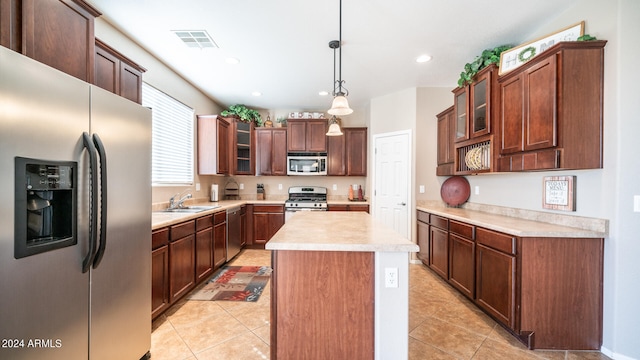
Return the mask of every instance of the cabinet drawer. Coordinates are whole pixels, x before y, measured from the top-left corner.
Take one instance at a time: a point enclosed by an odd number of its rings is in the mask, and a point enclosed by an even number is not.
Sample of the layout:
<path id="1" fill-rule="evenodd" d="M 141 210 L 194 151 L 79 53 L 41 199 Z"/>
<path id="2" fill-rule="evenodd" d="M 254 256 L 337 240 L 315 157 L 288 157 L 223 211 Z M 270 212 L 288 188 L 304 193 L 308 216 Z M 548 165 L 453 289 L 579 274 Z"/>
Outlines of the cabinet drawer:
<path id="1" fill-rule="evenodd" d="M 282 205 L 254 205 L 254 213 L 257 212 L 278 213 L 283 213 L 284 211 L 284 206 Z"/>
<path id="2" fill-rule="evenodd" d="M 189 235 L 194 234 L 195 230 L 195 220 L 191 220 L 177 225 L 171 226 L 171 231 L 170 235 L 171 237 L 171 241 L 174 241 Z"/>
<path id="3" fill-rule="evenodd" d="M 152 250 L 154 250 L 160 247 L 168 244 L 169 240 L 169 228 L 164 228 L 152 232 Z"/>
<path id="4" fill-rule="evenodd" d="M 220 212 L 218 212 L 213 215 L 214 223 L 214 225 L 218 225 L 222 223 L 226 222 L 226 212 L 224 211 Z"/>
<path id="5" fill-rule="evenodd" d="M 213 226 L 213 215 L 208 215 L 200 218 L 196 219 L 196 232 L 200 231 L 202 230 Z"/>
<path id="6" fill-rule="evenodd" d="M 429 213 L 428 213 L 421 211 L 417 211 L 417 220 L 422 222 L 429 223 Z"/>
<path id="7" fill-rule="evenodd" d="M 430 217 L 430 224 L 436 227 L 446 230 L 448 229 L 448 221 L 450 221 L 446 218 L 431 214 Z"/>
<path id="8" fill-rule="evenodd" d="M 515 237 L 506 234 L 500 233 L 485 229 L 481 228 L 476 228 L 476 239 L 477 243 L 482 244 L 505 253 L 516 255 L 516 244 Z"/>
<path id="9" fill-rule="evenodd" d="M 469 239 L 473 240 L 475 236 L 474 232 L 475 226 L 453 220 L 450 220 L 449 225 L 449 229 L 450 233 L 454 233 L 463 237 Z"/>

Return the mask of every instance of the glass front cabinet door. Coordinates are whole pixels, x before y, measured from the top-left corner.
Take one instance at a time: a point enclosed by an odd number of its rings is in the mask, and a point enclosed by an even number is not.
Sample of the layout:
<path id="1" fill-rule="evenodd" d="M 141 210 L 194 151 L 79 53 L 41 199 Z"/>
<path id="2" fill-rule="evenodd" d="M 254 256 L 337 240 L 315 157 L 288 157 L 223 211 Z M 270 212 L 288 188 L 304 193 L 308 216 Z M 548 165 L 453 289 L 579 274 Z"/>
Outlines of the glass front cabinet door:
<path id="1" fill-rule="evenodd" d="M 454 90 L 454 95 L 455 101 L 454 103 L 456 120 L 455 121 L 455 142 L 463 141 L 469 139 L 469 129 L 467 120 L 468 102 L 468 86 L 463 88 L 458 88 Z"/>
<path id="2" fill-rule="evenodd" d="M 491 81 L 490 77 L 492 73 L 491 72 L 487 72 L 477 77 L 474 82 L 470 85 L 471 89 L 470 94 L 470 101 L 471 105 L 470 110 L 471 121 L 470 128 L 470 137 L 472 138 L 490 133 L 490 104 L 489 97 L 491 89 L 490 86 Z"/>

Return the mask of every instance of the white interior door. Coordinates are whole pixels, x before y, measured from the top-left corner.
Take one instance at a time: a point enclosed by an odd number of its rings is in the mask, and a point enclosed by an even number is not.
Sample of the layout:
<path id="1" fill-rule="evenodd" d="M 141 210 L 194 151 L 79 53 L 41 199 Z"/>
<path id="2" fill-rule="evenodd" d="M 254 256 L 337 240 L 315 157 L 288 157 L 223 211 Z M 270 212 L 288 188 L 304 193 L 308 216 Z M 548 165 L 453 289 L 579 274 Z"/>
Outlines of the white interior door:
<path id="1" fill-rule="evenodd" d="M 410 130 L 384 134 L 374 136 L 374 169 L 373 186 L 374 190 L 373 209 L 373 214 L 375 218 L 391 227 L 406 238 L 410 238 L 410 219 L 408 211 L 410 207 L 410 184 L 411 180 L 410 155 Z"/>

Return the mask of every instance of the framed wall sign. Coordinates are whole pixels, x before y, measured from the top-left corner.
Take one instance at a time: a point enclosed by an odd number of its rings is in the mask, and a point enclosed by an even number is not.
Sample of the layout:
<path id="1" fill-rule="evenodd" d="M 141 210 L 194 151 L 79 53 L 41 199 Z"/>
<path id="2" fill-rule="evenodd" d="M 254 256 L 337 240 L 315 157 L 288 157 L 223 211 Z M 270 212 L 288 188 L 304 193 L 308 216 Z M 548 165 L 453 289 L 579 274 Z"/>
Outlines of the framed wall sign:
<path id="1" fill-rule="evenodd" d="M 499 76 L 517 68 L 557 43 L 564 41 L 575 41 L 584 34 L 584 21 L 580 22 L 536 40 L 532 41 L 502 52 L 500 57 Z"/>
<path id="2" fill-rule="evenodd" d="M 570 211 L 575 211 L 575 176 L 548 176 L 543 178 L 543 208 L 548 209 Z"/>

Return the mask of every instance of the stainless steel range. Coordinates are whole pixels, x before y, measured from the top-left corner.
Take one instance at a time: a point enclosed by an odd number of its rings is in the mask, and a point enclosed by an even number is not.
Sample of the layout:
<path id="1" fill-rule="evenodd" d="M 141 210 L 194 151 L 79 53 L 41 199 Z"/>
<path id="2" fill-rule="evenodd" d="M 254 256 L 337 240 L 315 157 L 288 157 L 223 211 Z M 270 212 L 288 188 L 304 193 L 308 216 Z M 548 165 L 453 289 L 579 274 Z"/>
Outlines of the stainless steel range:
<path id="1" fill-rule="evenodd" d="M 285 223 L 296 211 L 327 211 L 327 188 L 315 186 L 293 186 L 288 189 L 289 198 L 285 203 Z"/>

